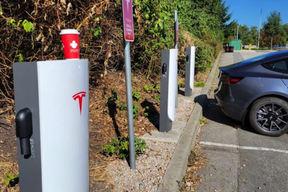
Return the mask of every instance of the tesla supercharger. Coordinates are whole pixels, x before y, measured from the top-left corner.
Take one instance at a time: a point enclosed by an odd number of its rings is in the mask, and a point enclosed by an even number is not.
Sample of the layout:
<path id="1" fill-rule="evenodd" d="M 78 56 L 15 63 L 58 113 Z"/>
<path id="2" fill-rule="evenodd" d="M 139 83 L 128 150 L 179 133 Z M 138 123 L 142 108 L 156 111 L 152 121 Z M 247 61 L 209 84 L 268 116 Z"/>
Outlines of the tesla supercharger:
<path id="1" fill-rule="evenodd" d="M 186 50 L 186 58 L 185 75 L 185 96 L 191 96 L 194 88 L 194 77 L 195 59 L 195 46 L 191 46 L 193 47 L 187 47 Z"/>
<path id="2" fill-rule="evenodd" d="M 175 106 L 176 94 L 175 96 L 177 81 L 176 82 L 177 74 L 177 49 L 170 49 L 168 50 L 164 50 L 162 51 L 161 72 L 161 79 L 160 100 L 160 122 L 159 131 L 162 132 L 167 132 L 171 130 L 172 128 L 172 123 L 175 119 Z"/>
<path id="3" fill-rule="evenodd" d="M 89 109 L 88 60 L 76 60 L 38 61 L 32 62 L 14 63 L 13 67 L 16 111 L 16 130 L 18 155 L 20 192 L 89 192 Z"/>

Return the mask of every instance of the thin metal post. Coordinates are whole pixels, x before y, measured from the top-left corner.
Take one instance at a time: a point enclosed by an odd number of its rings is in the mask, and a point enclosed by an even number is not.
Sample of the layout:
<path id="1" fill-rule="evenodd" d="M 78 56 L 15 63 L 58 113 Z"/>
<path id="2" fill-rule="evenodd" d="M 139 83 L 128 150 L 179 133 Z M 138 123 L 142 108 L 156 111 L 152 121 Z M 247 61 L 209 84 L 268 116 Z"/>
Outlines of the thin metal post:
<path id="1" fill-rule="evenodd" d="M 177 23 L 176 25 L 177 19 L 177 10 L 175 10 L 174 15 L 175 29 L 175 36 L 174 41 L 175 45 L 175 49 L 177 49 L 178 44 L 177 39 L 177 25 L 176 27 Z"/>
<path id="2" fill-rule="evenodd" d="M 178 37 L 178 30 L 179 30 L 177 15 L 177 11 L 176 9 L 174 13 L 175 17 L 174 19 L 175 23 L 175 33 L 174 31 L 175 38 L 174 36 L 175 44 L 175 48 L 177 51 L 178 45 L 178 41 L 177 43 Z M 176 93 L 175 100 L 175 108 L 178 108 L 178 53 L 177 56 L 176 71 L 176 90 L 175 95 Z"/>
<path id="3" fill-rule="evenodd" d="M 260 36 L 261 22 L 262 9 L 263 11 L 262 7 L 260 13 L 259 25 L 258 38 L 258 50 L 259 48 Z"/>
<path id="4" fill-rule="evenodd" d="M 134 170 L 136 169 L 135 160 L 135 154 L 134 137 L 134 133 L 133 116 L 133 112 L 132 93 L 131 72 L 131 68 L 130 51 L 130 42 L 126 41 L 125 42 L 125 67 L 126 87 L 127 104 L 128 112 L 128 119 L 129 139 L 129 158 L 130 168 Z"/>

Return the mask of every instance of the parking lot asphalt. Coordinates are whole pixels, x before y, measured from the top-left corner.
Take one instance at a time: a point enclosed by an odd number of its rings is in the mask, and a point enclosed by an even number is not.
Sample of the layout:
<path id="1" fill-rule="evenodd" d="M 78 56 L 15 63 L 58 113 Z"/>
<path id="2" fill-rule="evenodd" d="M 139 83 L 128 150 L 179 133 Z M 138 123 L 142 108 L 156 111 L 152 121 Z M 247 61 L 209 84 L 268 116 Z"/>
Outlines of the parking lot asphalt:
<path id="1" fill-rule="evenodd" d="M 238 191 L 242 192 L 261 191 L 282 191 L 280 192 L 288 191 L 288 171 L 287 173 L 288 166 L 287 162 L 288 156 L 288 134 L 278 137 L 269 137 L 260 135 L 254 132 L 250 125 L 244 125 L 227 117 L 217 108 L 212 91 L 217 87 L 218 81 L 217 77 L 218 71 L 216 71 L 216 77 L 213 81 L 210 93 L 203 111 L 203 116 L 208 119 L 208 124 L 202 127 L 200 132 L 199 143 L 201 147 L 197 150 L 207 159 L 207 164 L 198 173 L 202 180 L 198 188 L 197 192 L 229 192 Z M 219 66 L 223 66 L 259 55 L 268 53 L 266 52 L 236 52 L 232 53 L 223 53 L 219 60 Z"/>

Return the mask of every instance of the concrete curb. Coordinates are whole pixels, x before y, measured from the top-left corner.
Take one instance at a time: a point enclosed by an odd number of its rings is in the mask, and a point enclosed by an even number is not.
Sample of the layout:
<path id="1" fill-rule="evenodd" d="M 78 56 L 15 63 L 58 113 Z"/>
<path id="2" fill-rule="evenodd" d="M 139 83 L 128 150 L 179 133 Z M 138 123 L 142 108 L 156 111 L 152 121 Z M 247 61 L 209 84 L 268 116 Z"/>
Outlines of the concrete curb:
<path id="1" fill-rule="evenodd" d="M 157 191 L 158 192 L 174 192 L 178 191 L 181 182 L 185 174 L 190 153 L 191 149 L 194 147 L 195 143 L 196 137 L 199 131 L 199 120 L 202 116 L 202 106 L 204 106 L 207 98 L 207 95 L 210 89 L 218 64 L 219 59 L 222 52 L 220 52 L 215 62 L 211 71 L 204 87 L 201 92 L 200 96 L 198 96 L 194 107 L 188 121 L 183 130 L 180 136 L 177 146 L 169 163 L 162 182 Z"/>

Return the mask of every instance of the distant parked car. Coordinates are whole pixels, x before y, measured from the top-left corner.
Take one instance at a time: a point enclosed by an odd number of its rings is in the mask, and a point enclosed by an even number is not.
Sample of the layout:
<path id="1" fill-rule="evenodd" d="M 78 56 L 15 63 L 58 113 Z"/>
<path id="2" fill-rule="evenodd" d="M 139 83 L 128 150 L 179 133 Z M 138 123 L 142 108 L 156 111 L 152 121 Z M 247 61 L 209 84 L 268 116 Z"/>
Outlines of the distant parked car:
<path id="1" fill-rule="evenodd" d="M 231 118 L 244 123 L 248 120 L 253 128 L 260 134 L 271 136 L 279 136 L 287 132 L 288 132 L 288 50 L 271 53 L 252 58 L 226 67 L 220 67 L 219 80 L 218 88 L 215 91 L 215 97 L 217 101 L 217 104 L 224 113 Z"/>
<path id="2" fill-rule="evenodd" d="M 283 45 L 279 46 L 274 46 L 273 49 L 278 50 L 283 50 L 288 49 L 288 46 L 286 45 Z"/>

